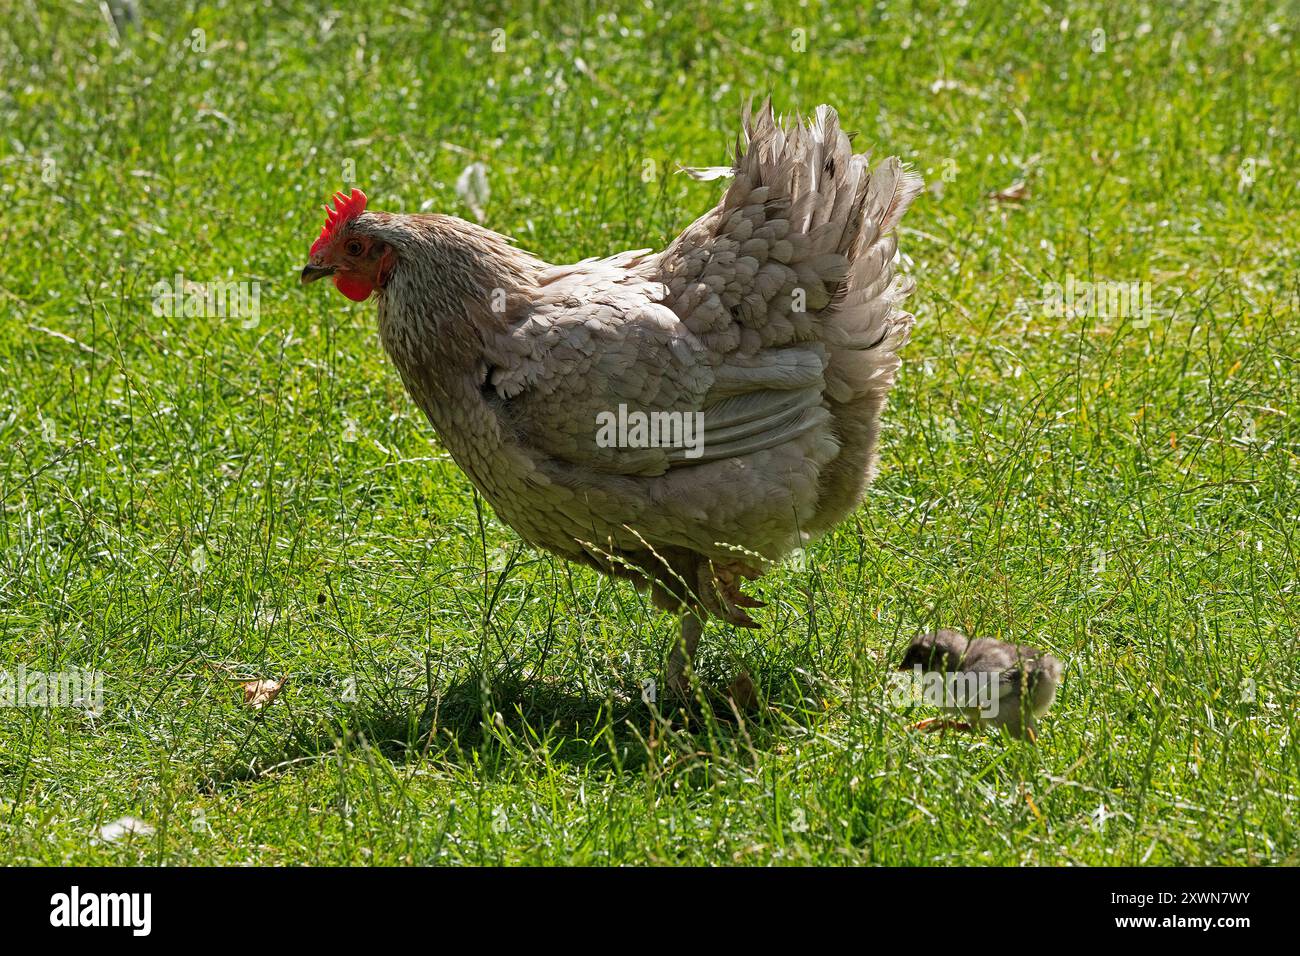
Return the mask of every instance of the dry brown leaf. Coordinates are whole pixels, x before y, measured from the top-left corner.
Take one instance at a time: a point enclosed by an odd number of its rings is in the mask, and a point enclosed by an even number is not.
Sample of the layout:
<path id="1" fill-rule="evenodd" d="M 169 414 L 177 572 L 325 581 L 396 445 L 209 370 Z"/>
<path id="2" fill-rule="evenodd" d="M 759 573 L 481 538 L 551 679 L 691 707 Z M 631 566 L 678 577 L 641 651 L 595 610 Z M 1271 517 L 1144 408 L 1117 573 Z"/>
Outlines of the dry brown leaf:
<path id="1" fill-rule="evenodd" d="M 258 679 L 242 682 L 245 702 L 255 710 L 260 710 L 275 700 L 287 681 L 287 677 L 279 680 Z"/>
<path id="2" fill-rule="evenodd" d="M 990 198 L 1001 203 L 1022 203 L 1030 197 L 1030 191 L 1026 181 L 1020 180 L 1001 190 L 990 193 Z"/>

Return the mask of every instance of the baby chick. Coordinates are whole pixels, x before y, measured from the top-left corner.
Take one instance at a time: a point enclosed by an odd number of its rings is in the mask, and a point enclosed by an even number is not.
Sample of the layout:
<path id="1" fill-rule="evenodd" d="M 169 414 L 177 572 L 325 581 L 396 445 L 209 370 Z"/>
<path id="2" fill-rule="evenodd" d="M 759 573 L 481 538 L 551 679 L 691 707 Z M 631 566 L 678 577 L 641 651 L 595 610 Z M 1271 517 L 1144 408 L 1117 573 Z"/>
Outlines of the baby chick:
<path id="1" fill-rule="evenodd" d="M 951 725 L 963 729 L 992 727 L 1005 729 L 1013 738 L 1033 737 L 1036 721 L 1051 707 L 1063 669 L 1060 661 L 1048 653 L 1032 648 L 987 638 L 971 639 L 954 630 L 943 629 L 915 637 L 898 668 L 901 672 L 916 669 L 924 673 L 940 672 L 965 678 L 965 693 L 945 698 L 945 711 L 965 717 L 971 723 Z M 929 727 L 934 721 L 924 721 L 920 726 Z M 948 689 L 954 687 L 949 677 Z"/>

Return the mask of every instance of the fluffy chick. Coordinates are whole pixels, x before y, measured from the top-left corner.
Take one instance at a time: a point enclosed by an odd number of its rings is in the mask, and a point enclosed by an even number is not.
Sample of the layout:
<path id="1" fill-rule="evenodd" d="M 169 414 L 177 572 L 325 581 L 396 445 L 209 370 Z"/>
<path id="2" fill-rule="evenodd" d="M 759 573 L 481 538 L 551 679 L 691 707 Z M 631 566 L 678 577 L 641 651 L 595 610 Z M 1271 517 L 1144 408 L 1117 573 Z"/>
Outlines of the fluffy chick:
<path id="1" fill-rule="evenodd" d="M 1013 738 L 1033 737 L 1037 720 L 1044 715 L 1053 703 L 1063 670 L 1061 662 L 1050 654 L 1034 648 L 987 638 L 970 639 L 958 631 L 943 629 L 917 636 L 910 644 L 898 668 L 901 672 L 917 669 L 925 673 L 936 672 L 989 675 L 987 685 L 992 696 L 985 706 L 959 706 L 969 700 L 945 708 L 949 713 L 963 717 L 970 722 L 963 729 L 992 727 L 1003 729 Z"/>

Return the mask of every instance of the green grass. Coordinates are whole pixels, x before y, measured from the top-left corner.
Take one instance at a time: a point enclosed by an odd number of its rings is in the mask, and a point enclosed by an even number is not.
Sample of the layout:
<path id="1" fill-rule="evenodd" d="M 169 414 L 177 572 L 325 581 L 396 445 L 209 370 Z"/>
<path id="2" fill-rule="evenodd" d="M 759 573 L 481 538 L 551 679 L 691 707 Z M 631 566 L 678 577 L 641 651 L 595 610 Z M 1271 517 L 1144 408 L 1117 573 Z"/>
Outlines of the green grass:
<path id="1" fill-rule="evenodd" d="M 946 3 L 672 4 L 484 6 L 425 15 L 413 4 L 145 3 L 144 23 L 115 40 L 97 3 L 3 0 L 0 60 L 0 669 L 94 668 L 106 676 L 104 713 L 0 707 L 0 863 L 503 863 L 1242 864 L 1297 863 L 1300 393 L 1297 22 L 1294 4 Z M 770 93 L 785 112 L 832 102 L 862 143 L 914 162 L 931 185 L 904 222 L 918 327 L 884 427 L 881 474 L 860 511 L 795 567 L 766 577 L 761 632 L 709 627 L 702 670 L 715 685 L 747 667 L 772 706 L 765 719 L 709 722 L 690 735 L 665 731 L 639 700 L 640 681 L 658 676 L 674 629 L 633 591 L 519 546 L 441 449 L 379 349 L 373 309 L 296 278 L 347 162 L 377 209 L 466 213 L 453 184 L 469 161 L 485 162 L 492 188 L 485 222 L 553 262 L 663 243 L 716 200 L 720 186 L 670 174 L 676 166 L 725 162 L 743 95 Z M 1045 646 L 1067 661 L 1066 681 L 1036 746 L 908 730 L 926 712 L 885 707 L 886 670 L 915 631 L 938 624 Z M 191 279 L 260 282 L 260 320 L 154 316 L 151 287 L 181 270 Z M 1045 282 L 1151 281 L 1154 319 L 1047 313 Z M 246 708 L 234 676 L 290 677 L 271 708 Z M 109 844 L 90 840 L 98 825 L 130 813 L 157 832 Z M 1030 190 L 1021 204 L 987 197 L 1019 180 Z"/>

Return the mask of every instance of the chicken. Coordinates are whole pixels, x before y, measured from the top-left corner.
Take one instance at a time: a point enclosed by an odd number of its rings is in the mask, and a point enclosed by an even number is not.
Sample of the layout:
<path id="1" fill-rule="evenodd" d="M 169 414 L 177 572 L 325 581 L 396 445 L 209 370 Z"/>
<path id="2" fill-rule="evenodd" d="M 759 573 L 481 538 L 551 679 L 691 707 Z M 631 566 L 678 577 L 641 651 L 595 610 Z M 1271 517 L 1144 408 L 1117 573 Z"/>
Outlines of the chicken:
<path id="1" fill-rule="evenodd" d="M 740 587 L 831 528 L 858 506 L 875 468 L 879 418 L 914 320 L 901 306 L 913 283 L 895 273 L 896 226 L 924 184 L 893 157 L 870 169 L 867 155 L 854 155 L 833 109 L 822 105 L 809 122 L 783 122 L 767 103 L 755 114 L 746 106 L 730 184 L 720 202 L 661 252 L 638 250 L 557 267 L 522 251 L 501 235 L 451 216 L 367 212 L 364 193 L 339 194 L 301 276 L 303 284 L 328 275 L 351 300 L 377 298 L 380 339 L 409 391 L 454 459 L 505 522 L 531 544 L 651 590 L 656 605 L 681 615 L 681 636 L 669 661 L 669 683 L 683 694 L 705 618 L 711 615 L 740 627 L 758 627 L 747 610 L 763 606 Z"/>
<path id="2" fill-rule="evenodd" d="M 970 723 L 922 721 L 918 729 L 966 729 L 991 727 L 1004 729 L 1014 739 L 1033 738 L 1038 720 L 1050 709 L 1063 673 L 1062 663 L 1049 653 L 1029 647 L 987 638 L 970 639 L 958 631 L 943 629 L 917 636 L 910 644 L 897 670 L 962 675 L 975 680 L 955 684 L 952 699 L 937 702 L 950 713 L 965 717 Z"/>

